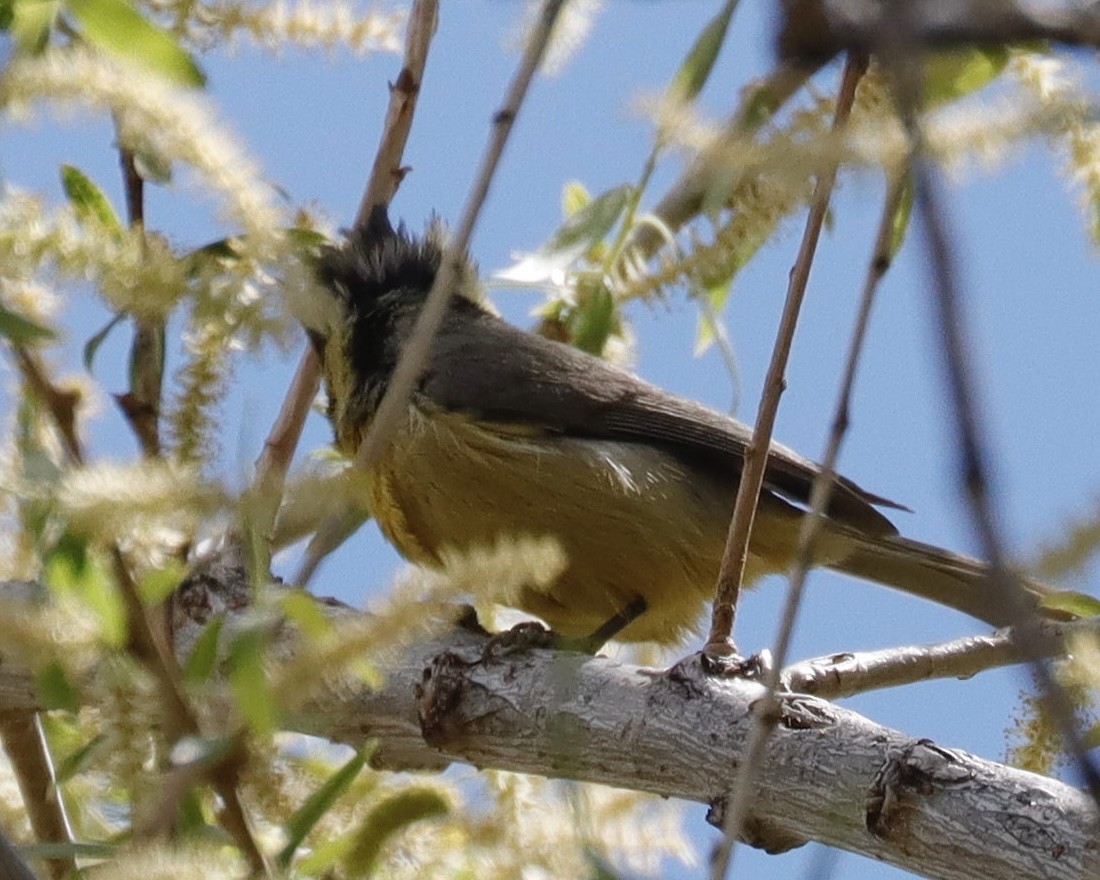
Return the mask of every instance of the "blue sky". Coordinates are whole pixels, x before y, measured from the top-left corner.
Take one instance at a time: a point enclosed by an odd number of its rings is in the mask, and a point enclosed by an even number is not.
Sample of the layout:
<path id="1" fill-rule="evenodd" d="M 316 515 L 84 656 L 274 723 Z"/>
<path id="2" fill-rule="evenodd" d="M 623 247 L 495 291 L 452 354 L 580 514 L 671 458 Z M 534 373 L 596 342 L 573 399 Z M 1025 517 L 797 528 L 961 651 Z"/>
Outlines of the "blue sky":
<path id="1" fill-rule="evenodd" d="M 995 501 L 1014 553 L 1025 559 L 1097 507 L 1100 363 L 1095 351 L 1100 322 L 1096 256 L 1057 156 L 1035 142 L 1001 170 L 951 185 L 947 204 L 968 303 L 968 353 L 980 379 L 995 478 Z M 715 6 L 690 0 L 611 0 L 581 52 L 557 77 L 538 79 L 523 110 L 471 247 L 483 271 L 503 268 L 514 252 L 533 249 L 558 225 L 561 185 L 578 178 L 594 192 L 636 179 L 651 143 L 651 126 L 632 108 L 640 95 L 661 90 Z M 858 384 L 841 470 L 863 485 L 913 508 L 895 518 L 904 534 L 965 552 L 976 550 L 958 482 L 952 429 L 930 317 L 925 255 L 912 235 L 882 287 Z M 244 48 L 203 57 L 212 101 L 269 175 L 297 203 L 314 203 L 343 225 L 352 219 L 368 172 L 397 59 L 287 52 L 279 59 Z M 417 228 L 432 212 L 456 221 L 516 56 L 506 45 L 519 5 L 501 0 L 468 0 L 445 4 L 405 160 L 413 168 L 393 205 L 393 214 Z M 882 199 L 881 182 L 873 173 L 846 174 L 834 205 L 832 228 L 822 239 L 789 369 L 776 436 L 806 455 L 819 458 L 825 446 L 840 367 Z M 813 574 L 794 647 L 795 656 L 932 641 L 982 631 L 982 626 L 954 612 L 837 575 Z M 1006 670 L 963 682 L 929 684 L 863 696 L 846 704 L 883 724 L 994 759 L 1001 758 L 1024 673 Z M 57 164 L 79 164 L 121 203 L 115 154 L 108 124 L 78 119 L 60 126 L 45 118 L 29 128 L 0 127 L 0 175 L 6 181 L 58 197 Z M 801 216 L 789 224 L 738 279 L 726 318 L 742 376 L 740 418 L 752 422 L 801 226 Z M 669 389 L 725 409 L 731 397 L 730 380 L 715 352 L 692 358 L 696 313 L 681 295 L 663 303 L 628 307 L 638 338 L 636 370 Z M 225 409 L 224 474 L 235 483 L 244 480 L 283 392 L 293 361 L 270 352 L 243 364 Z M 745 4 L 702 103 L 713 114 L 727 113 L 743 83 L 770 68 L 771 31 L 757 4 Z M 385 586 L 397 559 L 369 526 L 321 570 L 312 587 L 358 603 Z M 216 236 L 208 211 L 184 190 L 151 191 L 148 222 L 181 242 L 202 243 Z M 771 643 L 783 597 L 782 580 L 774 579 L 746 598 L 736 634 L 743 650 L 757 650 Z M 737 870 L 743 876 L 789 878 L 809 870 L 814 846 L 777 857 L 739 849 Z M 132 451 L 109 411 L 98 422 L 95 449 L 121 457 Z M 840 856 L 835 875 L 858 880 L 902 875 L 856 856 Z M 512 320 L 526 325 L 537 297 L 502 290 L 495 301 Z M 90 334 L 103 320 L 97 305 L 78 299 L 72 313 Z M 671 183 L 680 164 L 673 159 L 657 173 L 648 205 Z M 329 441 L 328 425 L 314 416 L 306 434 L 307 451 Z M 705 855 L 710 835 L 699 808 L 690 817 Z M 122 336 L 99 356 L 109 386 L 111 356 L 121 357 Z M 1095 571 L 1071 586 L 1096 593 Z"/>

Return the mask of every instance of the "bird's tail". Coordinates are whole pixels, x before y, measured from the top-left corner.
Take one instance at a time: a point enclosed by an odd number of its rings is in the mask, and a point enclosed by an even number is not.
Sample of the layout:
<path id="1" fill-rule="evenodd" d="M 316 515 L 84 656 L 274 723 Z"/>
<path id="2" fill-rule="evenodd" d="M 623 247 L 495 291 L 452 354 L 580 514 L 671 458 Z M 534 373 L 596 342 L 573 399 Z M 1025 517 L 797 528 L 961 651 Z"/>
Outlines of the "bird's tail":
<path id="1" fill-rule="evenodd" d="M 998 596 L 995 586 L 987 580 L 991 569 L 987 563 L 930 545 L 894 535 L 876 536 L 845 530 L 844 535 L 849 541 L 850 552 L 841 560 L 828 565 L 834 569 L 864 579 L 880 583 L 953 608 L 998 627 L 1013 623 L 1011 608 Z M 1024 577 L 1021 581 L 1037 607 L 1043 596 L 1056 592 L 1053 588 Z"/>

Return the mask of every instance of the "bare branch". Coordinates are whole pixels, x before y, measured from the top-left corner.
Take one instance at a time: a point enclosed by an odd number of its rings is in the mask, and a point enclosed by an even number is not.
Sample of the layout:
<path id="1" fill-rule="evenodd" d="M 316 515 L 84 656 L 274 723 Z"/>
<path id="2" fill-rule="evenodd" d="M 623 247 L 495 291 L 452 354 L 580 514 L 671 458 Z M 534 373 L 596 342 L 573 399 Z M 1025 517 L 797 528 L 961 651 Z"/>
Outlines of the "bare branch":
<path id="1" fill-rule="evenodd" d="M 766 377 L 751 443 L 746 452 L 717 585 L 707 650 L 708 654 L 735 651 L 732 634 L 737 602 L 748 553 L 748 547 L 780 397 L 785 386 L 785 370 L 820 231 L 824 221 L 836 176 L 835 162 L 817 181 L 801 245 L 791 272 L 790 282 L 772 357 Z M 835 131 L 845 125 L 854 100 L 855 90 L 867 62 L 852 60 L 846 67 L 837 101 L 833 127 Z"/>
<path id="2" fill-rule="evenodd" d="M 434 281 L 369 429 L 356 454 L 355 465 L 360 471 L 369 470 L 390 441 L 406 408 L 416 382 L 426 364 L 432 342 L 445 315 L 457 274 L 464 264 L 471 237 L 511 131 L 531 82 L 543 56 L 564 0 L 544 0 L 538 20 L 530 36 L 521 61 L 501 107 L 494 116 L 491 137 L 453 239 L 449 241 Z M 324 555 L 338 544 L 347 516 L 345 511 L 337 510 L 322 523 L 309 547 L 296 581 L 303 586 L 307 583 Z"/>
<path id="3" fill-rule="evenodd" d="M 125 611 L 130 650 L 157 680 L 165 716 L 165 726 L 173 742 L 183 735 L 198 734 L 198 720 L 185 694 L 180 667 L 168 641 L 168 627 L 157 625 L 152 609 L 146 608 L 122 551 L 116 542 L 107 547 Z M 33 353 L 17 346 L 13 348 L 25 380 L 34 392 L 43 400 L 63 437 L 72 465 L 84 464 L 84 453 L 75 431 L 75 400 L 57 389 L 41 363 Z M 215 768 L 211 775 L 212 782 L 224 802 L 223 823 L 249 862 L 254 874 L 272 875 L 266 857 L 256 842 L 237 792 L 235 769 L 227 764 Z"/>
<path id="4" fill-rule="evenodd" d="M 428 51 L 438 23 L 438 0 L 415 0 L 410 11 L 406 35 L 404 64 L 395 83 L 390 86 L 390 101 L 380 143 L 376 153 L 370 176 L 356 216 L 355 224 L 360 227 L 366 223 L 373 208 L 378 205 L 390 204 L 406 172 L 401 162 L 410 131 L 427 59 Z"/>
<path id="5" fill-rule="evenodd" d="M 1071 46 L 1100 47 L 1100 18 L 1095 7 L 1085 4 L 1035 4 L 978 0 L 954 0 L 950 3 L 940 3 L 933 0 L 906 3 L 912 23 L 908 36 L 912 49 L 919 51 L 950 49 L 968 45 L 1002 46 L 1006 44 L 1049 41 Z M 843 51 L 874 51 L 881 48 L 882 28 L 891 26 L 889 20 L 898 10 L 893 4 L 858 0 L 825 3 L 820 0 L 788 0 L 782 28 L 778 40 L 780 54 L 791 61 L 808 60 L 820 63 Z"/>
<path id="6" fill-rule="evenodd" d="M 161 450 L 159 428 L 165 354 L 165 323 L 163 318 L 134 316 L 135 333 L 130 352 L 130 367 L 131 385 L 128 393 L 120 396 L 118 402 L 138 440 L 144 455 L 149 458 L 159 457 Z M 129 223 L 134 230 L 143 231 L 145 224 L 144 195 L 144 181 L 137 168 L 133 151 L 126 147 L 120 147 L 119 152 L 122 171 Z"/>
<path id="7" fill-rule="evenodd" d="M 7 838 L 0 829 L 0 880 L 36 880 L 34 875 Z"/>
<path id="8" fill-rule="evenodd" d="M 722 565 L 708 650 L 713 650 L 725 634 L 719 628 L 725 600 L 729 602 L 730 632 L 747 557 L 753 517 L 763 479 L 780 394 L 785 386 L 784 373 L 820 230 L 827 210 L 837 171 L 835 164 L 818 179 L 800 252 L 791 273 L 791 282 L 753 436 L 752 447 L 747 452 Z M 802 519 L 796 557 L 793 563 L 785 608 L 773 651 L 773 664 L 785 664 L 814 544 L 831 492 L 836 461 L 847 422 L 847 407 L 876 286 L 872 279 L 866 286 L 841 385 L 834 427 L 825 459 L 812 486 L 809 511 Z M 767 695 L 759 702 L 746 749 L 746 759 L 731 790 L 723 825 L 724 839 L 717 845 L 711 864 L 711 877 L 720 880 L 728 874 L 735 840 L 739 838 L 767 742 L 780 719 L 777 700 L 778 675 L 774 665 L 766 670 Z M 841 81 L 832 131 L 843 129 L 855 99 L 856 88 L 867 67 L 867 56 L 849 56 Z M 891 211 L 883 225 L 880 241 L 887 240 Z"/>
<path id="9" fill-rule="evenodd" d="M 843 652 L 798 662 L 787 667 L 779 675 L 784 689 L 831 699 L 841 698 L 874 690 L 945 678 L 966 679 L 986 670 L 1020 663 L 1020 648 L 1014 630 L 1006 629 L 989 635 L 970 636 L 935 644 L 900 647 L 868 652 Z M 1064 654 L 1066 638 L 1075 633 L 1095 633 L 1098 625 L 1095 619 L 1065 623 L 1041 622 L 1043 656 L 1054 657 Z"/>
<path id="10" fill-rule="evenodd" d="M 257 462 L 250 502 L 249 518 L 252 537 L 251 552 L 259 554 L 256 569 L 266 573 L 269 566 L 274 527 L 288 472 L 311 404 L 319 389 L 321 364 L 311 345 L 307 346 Z M 373 206 L 390 203 L 404 175 L 401 162 L 411 127 L 432 38 L 435 32 L 438 16 L 438 0 L 416 0 L 410 12 L 406 34 L 404 62 L 396 82 L 390 87 L 390 102 L 376 155 L 356 220 L 356 226 L 364 223 Z"/>
<path id="11" fill-rule="evenodd" d="M 992 497 L 988 454 L 975 389 L 975 381 L 968 364 L 965 324 L 952 235 L 942 206 L 938 176 L 926 154 L 919 112 L 921 95 L 920 60 L 921 45 L 915 38 L 921 25 L 917 10 L 898 4 L 895 17 L 883 21 L 877 38 L 880 56 L 888 63 L 899 111 L 911 143 L 915 213 L 928 250 L 932 303 L 953 413 L 959 453 L 959 479 L 967 497 L 970 514 L 990 568 L 991 600 L 1000 603 L 1010 614 L 1022 656 L 1030 662 L 1032 672 L 1065 743 L 1095 802 L 1100 805 L 1100 770 L 1093 764 L 1075 719 L 1072 701 L 1047 667 L 1041 645 L 1039 619 L 1020 580 L 1010 566 Z"/>
<path id="12" fill-rule="evenodd" d="M 35 837 L 40 843 L 51 844 L 73 843 L 73 834 L 56 781 L 53 764 L 38 714 L 34 712 L 13 712 L 0 714 L 0 739 L 11 763 Z M 46 865 L 52 877 L 59 880 L 77 869 L 75 860 L 71 856 L 47 859 Z"/>

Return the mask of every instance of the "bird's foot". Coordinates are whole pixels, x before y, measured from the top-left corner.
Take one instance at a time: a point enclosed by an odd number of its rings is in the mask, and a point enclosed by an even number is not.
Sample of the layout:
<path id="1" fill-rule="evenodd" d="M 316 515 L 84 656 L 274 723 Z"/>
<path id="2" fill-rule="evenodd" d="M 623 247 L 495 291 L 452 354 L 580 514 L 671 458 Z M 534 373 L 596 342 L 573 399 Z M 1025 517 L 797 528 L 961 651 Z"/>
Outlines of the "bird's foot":
<path id="1" fill-rule="evenodd" d="M 733 677 L 757 680 L 765 680 L 773 666 L 773 659 L 769 650 L 765 649 L 756 654 L 745 657 L 738 654 L 732 642 L 728 640 L 722 643 L 710 643 L 703 648 L 702 653 L 703 667 L 709 675 L 717 677 Z"/>

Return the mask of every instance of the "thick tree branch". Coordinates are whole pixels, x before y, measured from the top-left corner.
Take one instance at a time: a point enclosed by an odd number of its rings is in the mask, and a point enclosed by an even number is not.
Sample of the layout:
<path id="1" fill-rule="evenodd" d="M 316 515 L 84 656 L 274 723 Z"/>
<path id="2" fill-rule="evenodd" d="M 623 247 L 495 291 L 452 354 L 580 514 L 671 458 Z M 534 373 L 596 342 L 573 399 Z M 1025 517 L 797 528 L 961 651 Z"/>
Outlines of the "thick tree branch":
<path id="1" fill-rule="evenodd" d="M 753 704 L 765 691 L 756 681 L 707 677 L 695 656 L 667 671 L 624 666 L 604 658 L 542 650 L 501 655 L 482 635 L 461 629 L 372 657 L 385 682 L 373 690 L 358 678 L 333 671 L 321 685 L 304 694 L 289 727 L 356 746 L 375 741 L 374 763 L 385 768 L 441 768 L 451 761 L 606 784 L 711 804 L 718 823 L 732 776 L 741 762 Z M 1068 785 L 906 736 L 832 704 L 807 696 L 789 695 L 780 700 L 778 729 L 767 745 L 744 828 L 746 841 L 778 851 L 813 840 L 870 856 L 934 878 L 1085 878 L 1100 873 L 1099 816 L 1087 796 Z M 249 591 L 242 573 L 240 583 L 227 585 L 209 576 L 188 583 L 175 605 L 176 648 L 183 655 L 207 621 L 221 613 L 229 629 L 258 622 L 244 603 Z M 0 710 L 28 709 L 29 675 L 0 657 Z M 272 628 L 273 656 L 290 663 L 301 646 L 292 628 L 279 623 Z M 362 614 L 324 601 L 319 608 L 337 626 L 362 624 Z"/>

